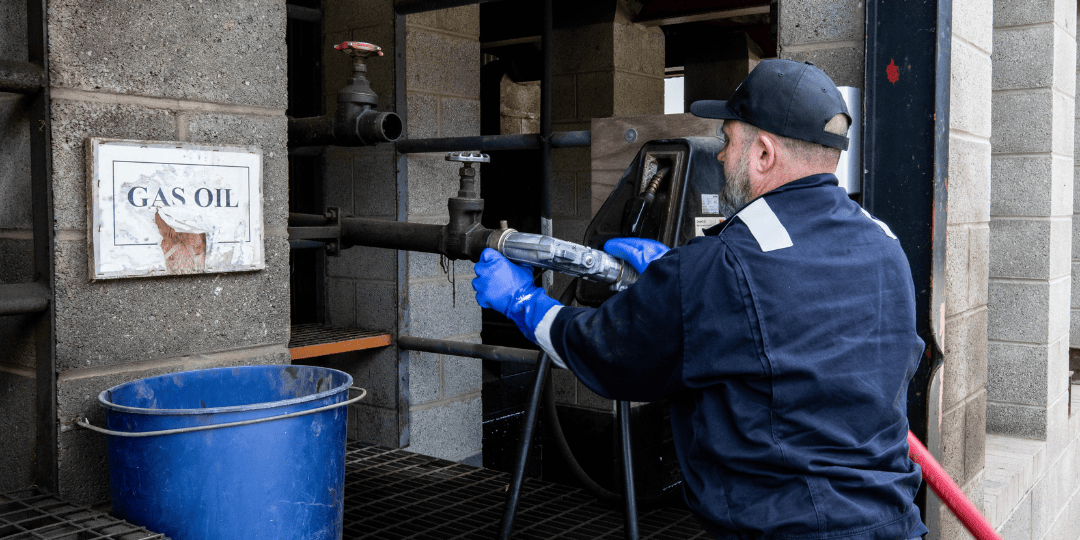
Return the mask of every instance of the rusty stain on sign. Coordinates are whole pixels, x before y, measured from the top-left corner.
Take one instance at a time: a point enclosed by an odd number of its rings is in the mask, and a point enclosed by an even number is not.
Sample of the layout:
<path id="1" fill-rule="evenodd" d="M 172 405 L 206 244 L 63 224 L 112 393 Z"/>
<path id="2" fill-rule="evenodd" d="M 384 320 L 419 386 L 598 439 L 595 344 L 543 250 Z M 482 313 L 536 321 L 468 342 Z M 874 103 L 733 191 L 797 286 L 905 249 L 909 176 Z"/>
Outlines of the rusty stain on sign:
<path id="1" fill-rule="evenodd" d="M 202 233 L 197 234 L 178 232 L 167 224 L 161 217 L 159 213 L 155 213 L 155 220 L 162 238 L 161 247 L 164 254 L 167 269 L 172 272 L 201 271 L 205 268 L 206 234 Z"/>
<path id="2" fill-rule="evenodd" d="M 184 143 L 116 140 L 92 138 L 87 142 L 90 237 L 90 271 L 93 279 L 258 270 L 264 267 L 263 245 L 261 151 L 253 147 L 206 146 Z"/>

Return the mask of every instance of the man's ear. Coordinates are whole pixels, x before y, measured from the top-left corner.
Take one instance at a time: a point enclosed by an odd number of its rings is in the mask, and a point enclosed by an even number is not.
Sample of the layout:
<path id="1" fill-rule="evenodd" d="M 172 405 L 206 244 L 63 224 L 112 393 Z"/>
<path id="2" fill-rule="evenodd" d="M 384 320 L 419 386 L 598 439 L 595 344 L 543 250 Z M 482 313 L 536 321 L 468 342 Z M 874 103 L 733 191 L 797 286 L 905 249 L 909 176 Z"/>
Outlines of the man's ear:
<path id="1" fill-rule="evenodd" d="M 751 154 L 752 160 L 750 167 L 756 170 L 757 173 L 762 175 L 773 169 L 777 164 L 778 152 L 780 151 L 779 142 L 776 138 L 767 132 L 761 131 L 758 134 L 754 142 L 753 150 Z"/>

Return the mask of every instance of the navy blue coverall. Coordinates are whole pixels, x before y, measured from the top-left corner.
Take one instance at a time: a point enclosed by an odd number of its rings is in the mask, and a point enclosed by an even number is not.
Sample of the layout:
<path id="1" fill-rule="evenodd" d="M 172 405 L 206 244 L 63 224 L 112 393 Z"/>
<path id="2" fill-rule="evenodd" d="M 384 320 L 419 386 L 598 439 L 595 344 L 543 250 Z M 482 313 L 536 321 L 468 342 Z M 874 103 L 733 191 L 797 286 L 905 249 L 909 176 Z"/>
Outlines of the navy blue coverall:
<path id="1" fill-rule="evenodd" d="M 676 449 L 684 476 L 684 495 L 692 511 L 717 538 L 764 538 L 902 540 L 926 534 L 913 498 L 921 481 L 920 468 L 908 458 L 906 405 L 907 387 L 925 346 L 916 333 L 913 284 L 907 260 L 891 230 L 851 201 L 830 173 L 793 181 L 753 201 L 727 222 L 651 263 L 636 284 L 596 308 L 557 307 L 548 311 L 536 330 L 537 341 L 595 392 L 608 398 L 643 401 L 672 396 L 670 415 Z"/>

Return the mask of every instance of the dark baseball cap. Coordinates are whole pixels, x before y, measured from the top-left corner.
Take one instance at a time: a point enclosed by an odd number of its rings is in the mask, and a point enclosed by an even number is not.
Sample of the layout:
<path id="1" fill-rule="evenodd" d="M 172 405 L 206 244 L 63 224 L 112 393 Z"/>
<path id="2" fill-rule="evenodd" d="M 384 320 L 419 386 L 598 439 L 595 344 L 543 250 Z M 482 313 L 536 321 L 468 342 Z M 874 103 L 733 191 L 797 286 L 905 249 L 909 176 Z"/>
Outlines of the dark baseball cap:
<path id="1" fill-rule="evenodd" d="M 851 119 L 844 101 L 835 84 L 825 73 L 810 63 L 801 63 L 788 60 L 772 59 L 760 62 L 738 87 L 728 101 L 710 100 L 697 101 L 691 104 L 690 112 L 699 117 L 739 120 L 779 136 L 808 141 L 847 151 L 849 141 L 848 137 L 824 131 L 825 125 L 837 114 L 844 113 L 850 126 Z"/>

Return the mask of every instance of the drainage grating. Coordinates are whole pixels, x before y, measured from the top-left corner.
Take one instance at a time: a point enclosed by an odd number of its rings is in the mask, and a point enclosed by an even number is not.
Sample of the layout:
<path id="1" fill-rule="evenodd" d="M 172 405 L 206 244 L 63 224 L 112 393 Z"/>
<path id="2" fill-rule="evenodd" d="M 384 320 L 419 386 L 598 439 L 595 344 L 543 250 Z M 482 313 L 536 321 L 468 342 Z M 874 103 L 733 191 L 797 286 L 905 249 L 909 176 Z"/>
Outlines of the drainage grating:
<path id="1" fill-rule="evenodd" d="M 297 360 L 351 351 L 387 346 L 391 344 L 391 336 L 385 332 L 371 331 L 332 327 L 316 324 L 291 325 L 291 334 L 288 346 L 293 361 Z"/>
<path id="2" fill-rule="evenodd" d="M 168 540 L 165 536 L 111 517 L 103 513 L 69 503 L 34 487 L 0 494 L 0 538 L 14 540 L 35 540 L 40 539 L 63 540 Z"/>
<path id="3" fill-rule="evenodd" d="M 508 474 L 407 452 L 350 441 L 346 455 L 344 539 L 492 540 L 496 538 L 510 478 Z M 513 535 L 514 540 L 577 540 L 623 540 L 623 513 L 602 504 L 584 490 L 550 483 L 527 479 L 523 488 Z M 640 540 L 707 539 L 707 535 L 688 511 L 684 509 L 661 508 L 639 515 Z"/>

